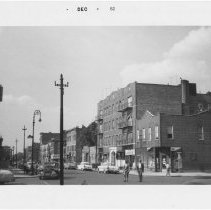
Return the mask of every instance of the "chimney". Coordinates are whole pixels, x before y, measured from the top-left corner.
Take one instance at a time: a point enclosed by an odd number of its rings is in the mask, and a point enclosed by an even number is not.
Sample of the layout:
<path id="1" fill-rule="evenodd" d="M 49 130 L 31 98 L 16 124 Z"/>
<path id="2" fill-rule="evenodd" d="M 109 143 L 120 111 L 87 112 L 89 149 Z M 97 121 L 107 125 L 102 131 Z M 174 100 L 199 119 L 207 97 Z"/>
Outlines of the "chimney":
<path id="1" fill-rule="evenodd" d="M 182 96 L 182 104 L 187 104 L 189 100 L 189 81 L 185 80 L 181 80 L 181 84 Z"/>

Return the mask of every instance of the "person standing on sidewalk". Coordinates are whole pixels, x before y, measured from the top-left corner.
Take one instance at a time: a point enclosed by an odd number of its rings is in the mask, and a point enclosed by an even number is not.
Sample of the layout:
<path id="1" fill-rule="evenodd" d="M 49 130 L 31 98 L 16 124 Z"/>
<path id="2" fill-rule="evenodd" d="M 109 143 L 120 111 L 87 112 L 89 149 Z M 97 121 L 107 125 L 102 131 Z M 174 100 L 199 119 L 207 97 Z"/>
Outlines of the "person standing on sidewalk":
<path id="1" fill-rule="evenodd" d="M 130 168 L 130 166 L 127 160 L 124 167 L 124 182 L 128 182 L 129 174 Z"/>
<path id="2" fill-rule="evenodd" d="M 138 164 L 137 165 L 137 170 L 139 178 L 139 182 L 142 182 L 143 176 L 143 171 L 144 169 L 142 161 L 140 160 Z"/>
<path id="3" fill-rule="evenodd" d="M 169 163 L 166 163 L 166 176 L 170 176 L 170 167 Z"/>

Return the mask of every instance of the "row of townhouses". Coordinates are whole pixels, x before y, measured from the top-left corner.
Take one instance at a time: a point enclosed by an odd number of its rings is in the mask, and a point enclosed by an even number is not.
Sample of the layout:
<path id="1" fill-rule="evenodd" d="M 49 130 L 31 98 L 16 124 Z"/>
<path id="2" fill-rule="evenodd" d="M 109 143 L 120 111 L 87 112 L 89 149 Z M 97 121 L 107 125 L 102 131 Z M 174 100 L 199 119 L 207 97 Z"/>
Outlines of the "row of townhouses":
<path id="1" fill-rule="evenodd" d="M 160 171 L 164 168 L 166 163 L 170 163 L 173 171 L 184 170 L 200 170 L 211 169 L 211 93 L 202 94 L 197 92 L 196 84 L 185 80 L 181 80 L 181 84 L 177 85 L 169 85 L 147 84 L 139 83 L 135 82 L 128 85 L 126 87 L 113 92 L 103 100 L 98 103 L 98 111 L 97 115 L 98 127 L 97 154 L 98 158 L 98 162 L 108 162 L 112 165 L 115 165 L 120 167 L 124 165 L 126 160 L 132 165 L 141 159 L 144 164 L 146 169 Z"/>
<path id="2" fill-rule="evenodd" d="M 79 163 L 83 161 L 86 162 L 90 162 L 91 164 L 95 164 L 96 162 L 96 146 L 91 147 L 82 145 L 82 143 L 80 140 L 80 136 L 86 127 L 82 126 L 81 128 L 77 127 L 64 131 L 64 149 L 63 147 L 64 161 L 67 162 L 74 162 Z M 58 133 L 54 133 L 48 132 L 50 133 L 40 133 L 40 160 L 42 163 L 52 161 L 59 161 L 60 157 L 60 134 Z"/>

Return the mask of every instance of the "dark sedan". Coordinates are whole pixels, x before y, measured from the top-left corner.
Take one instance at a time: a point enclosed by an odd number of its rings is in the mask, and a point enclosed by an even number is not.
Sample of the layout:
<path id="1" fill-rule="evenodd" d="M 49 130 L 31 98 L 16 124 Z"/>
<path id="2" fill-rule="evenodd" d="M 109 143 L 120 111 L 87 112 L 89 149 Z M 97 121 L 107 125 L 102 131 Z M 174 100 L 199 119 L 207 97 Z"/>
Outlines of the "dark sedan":
<path id="1" fill-rule="evenodd" d="M 50 165 L 47 165 L 49 166 L 45 166 L 42 170 L 40 170 L 39 174 L 39 178 L 42 179 L 59 179 L 59 169 L 55 168 Z"/>

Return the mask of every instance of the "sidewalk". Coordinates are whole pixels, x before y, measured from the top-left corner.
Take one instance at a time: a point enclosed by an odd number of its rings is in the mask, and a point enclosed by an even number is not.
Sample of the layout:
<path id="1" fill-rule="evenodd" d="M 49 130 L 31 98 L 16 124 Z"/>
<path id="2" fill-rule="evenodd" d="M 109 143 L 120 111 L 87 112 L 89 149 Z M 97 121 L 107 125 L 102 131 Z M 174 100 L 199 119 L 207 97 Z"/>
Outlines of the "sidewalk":
<path id="1" fill-rule="evenodd" d="M 29 178 L 38 177 L 38 175 L 34 175 L 24 174 L 24 171 L 20 169 L 11 169 L 11 170 L 13 173 L 15 178 Z"/>
<path id="2" fill-rule="evenodd" d="M 174 173 L 169 174 L 173 177 L 188 176 L 193 176 L 191 177 L 198 176 L 211 176 L 211 173 L 209 172 L 177 172 L 175 173 Z M 166 176 L 166 171 L 158 172 L 148 171 L 144 171 L 143 176 Z M 138 174 L 136 170 L 132 170 L 131 169 L 130 174 L 137 175 L 138 175 Z"/>

